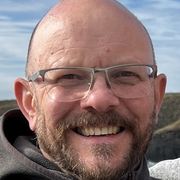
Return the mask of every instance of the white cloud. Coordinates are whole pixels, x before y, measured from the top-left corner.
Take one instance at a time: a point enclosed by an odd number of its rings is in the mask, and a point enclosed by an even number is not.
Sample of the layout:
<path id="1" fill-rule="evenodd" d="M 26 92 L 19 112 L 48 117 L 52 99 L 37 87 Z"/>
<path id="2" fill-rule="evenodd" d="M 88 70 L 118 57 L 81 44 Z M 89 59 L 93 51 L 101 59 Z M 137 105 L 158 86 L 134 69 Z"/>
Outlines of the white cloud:
<path id="1" fill-rule="evenodd" d="M 180 67 L 180 58 L 179 60 L 180 54 L 180 23 L 179 19 L 180 15 L 180 1 L 172 0 L 147 0 L 145 1 L 141 1 L 141 4 L 138 6 L 132 6 L 132 3 L 128 3 L 129 9 L 140 19 L 147 29 L 152 39 L 154 46 L 155 50 L 156 58 L 158 65 L 159 72 L 167 74 L 168 82 L 166 92 L 180 92 L 180 75 L 178 74 Z"/>
<path id="2" fill-rule="evenodd" d="M 0 12 L 27 12 L 34 12 L 39 13 L 41 12 L 46 13 L 46 11 L 50 9 L 52 6 L 58 2 L 58 0 L 50 0 L 52 1 L 46 0 L 41 1 L 33 0 L 15 0 L 1 0 Z"/>
<path id="3" fill-rule="evenodd" d="M 13 87 L 13 82 L 16 77 L 24 77 L 24 69 L 26 61 L 26 57 L 29 40 L 32 31 L 36 24 L 43 16 L 58 0 L 45 0 L 41 1 L 35 0 L 1 0 L 0 11 L 0 73 L 0 81 L 2 88 L 0 88 L 0 99 L 10 99 L 14 98 Z M 147 29 L 153 41 L 160 74 L 162 71 L 167 75 L 168 81 L 167 92 L 180 92 L 180 76 L 178 75 L 180 67 L 180 28 L 180 23 L 179 19 L 180 15 L 180 1 L 174 0 L 144 0 L 140 1 L 128 0 L 121 0 L 121 3 L 124 5 L 136 15 L 140 19 Z"/>
<path id="4" fill-rule="evenodd" d="M 26 0 L 1 0 L 0 11 L 0 73 L 0 83 L 2 88 L 0 88 L 0 99 L 10 99 L 14 98 L 13 86 L 16 77 L 24 77 L 24 71 L 26 60 L 26 56 L 28 47 L 29 39 L 31 35 L 32 31 L 36 24 L 43 16 L 58 0 L 45 0 L 41 1 L 31 0 L 24 1 Z"/>
<path id="5" fill-rule="evenodd" d="M 0 21 L 5 21 L 9 20 L 9 17 L 8 16 L 4 16 L 0 15 Z M 2 27 L 2 26 L 1 25 L 1 27 Z"/>

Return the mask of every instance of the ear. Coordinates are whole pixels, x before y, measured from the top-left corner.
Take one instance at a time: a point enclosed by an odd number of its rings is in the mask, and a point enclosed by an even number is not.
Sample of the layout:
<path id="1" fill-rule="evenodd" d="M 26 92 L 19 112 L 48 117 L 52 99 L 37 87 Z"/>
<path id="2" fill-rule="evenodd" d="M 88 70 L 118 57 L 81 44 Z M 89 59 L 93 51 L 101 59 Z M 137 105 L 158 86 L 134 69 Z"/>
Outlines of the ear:
<path id="1" fill-rule="evenodd" d="M 165 75 L 163 74 L 158 75 L 155 79 L 155 90 L 156 102 L 155 106 L 156 108 L 156 113 L 158 114 L 160 110 L 163 100 L 165 93 L 166 84 L 167 80 Z"/>
<path id="2" fill-rule="evenodd" d="M 17 102 L 20 109 L 28 121 L 29 123 L 30 129 L 33 131 L 35 131 L 36 127 L 36 103 L 35 94 L 34 96 L 31 87 L 30 89 L 29 83 L 25 80 L 21 78 L 19 78 L 15 80 L 14 86 L 14 90 Z"/>

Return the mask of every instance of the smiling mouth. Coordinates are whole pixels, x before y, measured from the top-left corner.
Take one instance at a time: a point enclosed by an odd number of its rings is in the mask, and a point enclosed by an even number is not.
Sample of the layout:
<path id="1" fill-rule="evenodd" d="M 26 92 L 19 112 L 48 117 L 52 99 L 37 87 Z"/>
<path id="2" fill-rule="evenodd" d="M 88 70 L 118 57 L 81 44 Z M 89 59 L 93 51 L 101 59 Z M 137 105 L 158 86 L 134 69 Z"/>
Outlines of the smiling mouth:
<path id="1" fill-rule="evenodd" d="M 125 128 L 121 126 L 108 126 L 104 127 L 90 127 L 76 128 L 75 132 L 83 136 L 89 137 L 90 136 L 99 136 L 114 135 L 118 134 L 123 131 L 125 130 Z"/>

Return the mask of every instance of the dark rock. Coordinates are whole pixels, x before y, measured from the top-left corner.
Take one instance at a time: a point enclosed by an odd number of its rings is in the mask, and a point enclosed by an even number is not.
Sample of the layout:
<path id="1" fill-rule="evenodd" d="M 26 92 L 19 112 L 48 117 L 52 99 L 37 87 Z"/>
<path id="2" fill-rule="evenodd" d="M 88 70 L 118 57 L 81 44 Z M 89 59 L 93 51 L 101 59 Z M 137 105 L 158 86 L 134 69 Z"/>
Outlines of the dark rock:
<path id="1" fill-rule="evenodd" d="M 166 93 L 163 101 L 161 109 L 159 115 L 159 120 L 157 126 L 156 126 L 154 135 L 150 144 L 149 149 L 147 153 L 147 159 L 154 162 L 158 162 L 162 160 L 169 159 L 173 159 L 179 157 L 180 157 L 180 93 Z M 0 115 L 1 115 L 8 110 L 19 107 L 18 106 L 16 100 L 8 100 L 4 101 L 0 101 Z"/>
<path id="2" fill-rule="evenodd" d="M 155 132 L 146 155 L 147 155 L 147 159 L 154 162 L 158 162 L 162 160 L 170 159 L 174 159 L 180 157 L 180 120 L 179 120 L 174 123 L 158 130 L 156 131 Z"/>
<path id="3" fill-rule="evenodd" d="M 166 93 L 164 98 L 163 101 L 162 106 L 159 113 L 158 118 L 158 123 L 156 127 L 156 130 L 163 128 L 175 122 L 180 119 L 180 93 Z"/>

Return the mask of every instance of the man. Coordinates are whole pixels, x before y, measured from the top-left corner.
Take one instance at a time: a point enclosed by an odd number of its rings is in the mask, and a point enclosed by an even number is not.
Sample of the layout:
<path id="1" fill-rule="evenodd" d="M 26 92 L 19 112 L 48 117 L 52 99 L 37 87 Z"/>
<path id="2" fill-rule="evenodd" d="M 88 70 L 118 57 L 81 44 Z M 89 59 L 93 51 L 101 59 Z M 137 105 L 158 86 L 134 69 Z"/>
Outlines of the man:
<path id="1" fill-rule="evenodd" d="M 26 71 L 27 81 L 19 77 L 15 82 L 15 93 L 20 110 L 10 111 L 1 118 L 1 156 L 0 175 L 1 179 L 10 179 L 16 177 L 20 179 L 54 179 L 111 180 L 130 180 L 134 179 L 143 180 L 153 179 L 149 175 L 144 155 L 147 149 L 158 114 L 165 91 L 166 78 L 163 74 L 157 75 L 157 69 L 152 44 L 150 38 L 142 24 L 124 7 L 114 0 L 63 0 L 56 5 L 37 25 L 30 42 Z"/>

